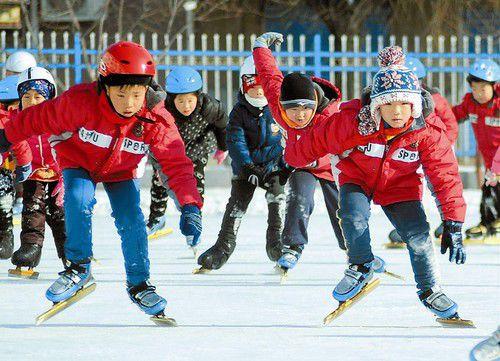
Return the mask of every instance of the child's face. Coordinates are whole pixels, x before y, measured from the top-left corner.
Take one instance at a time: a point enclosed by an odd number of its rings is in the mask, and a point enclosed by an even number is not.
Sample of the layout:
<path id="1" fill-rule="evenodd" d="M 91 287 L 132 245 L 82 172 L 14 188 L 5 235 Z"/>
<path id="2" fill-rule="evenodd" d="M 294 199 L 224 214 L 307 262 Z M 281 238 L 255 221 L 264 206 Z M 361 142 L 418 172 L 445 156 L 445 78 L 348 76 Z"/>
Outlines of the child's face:
<path id="1" fill-rule="evenodd" d="M 143 85 L 125 85 L 123 86 L 106 86 L 107 93 L 116 112 L 124 117 L 131 117 L 135 114 L 140 111 L 144 103 L 147 87 Z"/>
<path id="2" fill-rule="evenodd" d="M 34 89 L 32 89 L 28 91 L 22 96 L 21 101 L 22 109 L 26 109 L 30 107 L 41 103 L 45 101 L 46 99 Z"/>
<path id="3" fill-rule="evenodd" d="M 288 118 L 299 127 L 302 127 L 307 125 L 311 120 L 314 115 L 314 111 L 313 109 L 302 106 L 296 106 L 298 107 L 289 108 L 285 110 L 285 112 Z"/>
<path id="4" fill-rule="evenodd" d="M 198 99 L 197 95 L 193 93 L 189 93 L 187 94 L 180 94 L 175 96 L 174 101 L 175 106 L 178 111 L 185 116 L 188 116 L 192 114 L 196 107 Z"/>
<path id="5" fill-rule="evenodd" d="M 471 86 L 473 97 L 476 101 L 480 104 L 488 103 L 493 97 L 493 87 L 490 83 L 486 82 L 473 82 L 475 81 L 471 82 Z"/>
<path id="6" fill-rule="evenodd" d="M 393 128 L 401 128 L 405 126 L 409 120 L 411 116 L 412 112 L 412 107 L 411 103 L 401 102 L 394 102 L 386 104 L 380 106 L 381 118 L 386 122 Z"/>
<path id="7" fill-rule="evenodd" d="M 263 89 L 261 85 L 256 85 L 249 89 L 248 88 L 247 94 L 252 98 L 262 98 L 265 96 L 264 93 Z"/>

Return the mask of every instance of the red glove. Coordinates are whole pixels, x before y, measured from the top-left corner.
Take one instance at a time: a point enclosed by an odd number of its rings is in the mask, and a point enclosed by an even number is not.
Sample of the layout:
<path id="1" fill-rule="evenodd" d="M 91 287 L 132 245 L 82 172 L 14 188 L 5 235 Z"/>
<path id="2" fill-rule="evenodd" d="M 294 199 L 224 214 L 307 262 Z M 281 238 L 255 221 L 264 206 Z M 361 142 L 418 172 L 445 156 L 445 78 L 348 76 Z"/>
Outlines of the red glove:
<path id="1" fill-rule="evenodd" d="M 55 204 L 59 207 L 63 207 L 64 203 L 64 187 L 63 180 L 62 177 L 54 189 L 51 195 L 51 197 L 56 197 Z"/>
<path id="2" fill-rule="evenodd" d="M 227 151 L 217 150 L 214 155 L 213 158 L 217 160 L 217 164 L 220 165 L 221 165 L 226 158 L 228 154 L 228 152 Z"/>

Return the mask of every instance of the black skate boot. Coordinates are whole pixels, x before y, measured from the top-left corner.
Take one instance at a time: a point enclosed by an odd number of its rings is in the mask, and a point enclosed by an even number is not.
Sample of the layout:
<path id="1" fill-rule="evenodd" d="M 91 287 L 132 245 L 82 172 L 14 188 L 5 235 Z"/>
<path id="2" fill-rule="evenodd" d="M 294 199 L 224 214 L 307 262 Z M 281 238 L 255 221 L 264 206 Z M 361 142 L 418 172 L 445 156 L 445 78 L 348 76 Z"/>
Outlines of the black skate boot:
<path id="1" fill-rule="evenodd" d="M 268 258 L 273 262 L 277 262 L 280 258 L 282 255 L 282 246 L 281 242 L 272 242 L 268 240 L 266 243 L 266 250 Z"/>
<path id="2" fill-rule="evenodd" d="M 25 267 L 34 268 L 39 264 L 41 256 L 42 251 L 42 247 L 37 244 L 23 243 L 18 250 L 13 253 L 11 261 L 15 265 L 19 267 Z"/>
<path id="3" fill-rule="evenodd" d="M 13 253 L 11 261 L 17 268 L 8 270 L 10 278 L 11 277 L 25 278 L 34 279 L 38 278 L 39 273 L 32 270 L 39 264 L 42 252 L 42 248 L 39 244 L 23 243 L 18 250 Z M 22 267 L 27 267 L 29 270 L 23 270 Z"/>
<path id="4" fill-rule="evenodd" d="M 203 273 L 207 271 L 219 269 L 225 264 L 233 252 L 235 248 L 236 244 L 235 242 L 216 242 L 216 244 L 200 255 L 198 259 L 198 264 L 202 267 L 194 273 Z"/>
<path id="5" fill-rule="evenodd" d="M 0 232 L 0 259 L 8 259 L 12 256 L 14 245 L 14 238 L 12 230 L 9 230 L 5 232 Z"/>

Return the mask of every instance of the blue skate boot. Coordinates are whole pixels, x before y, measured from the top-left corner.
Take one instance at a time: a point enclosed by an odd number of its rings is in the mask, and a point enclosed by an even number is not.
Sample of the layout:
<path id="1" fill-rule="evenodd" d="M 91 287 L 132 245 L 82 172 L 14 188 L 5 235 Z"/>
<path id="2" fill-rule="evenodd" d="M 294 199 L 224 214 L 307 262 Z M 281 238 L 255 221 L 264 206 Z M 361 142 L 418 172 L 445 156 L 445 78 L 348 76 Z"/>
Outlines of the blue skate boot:
<path id="1" fill-rule="evenodd" d="M 147 227 L 147 232 L 148 236 L 150 236 L 154 234 L 164 228 L 166 224 L 166 216 L 164 215 L 163 217 L 157 218 L 152 221 L 148 222 Z"/>
<path id="2" fill-rule="evenodd" d="M 46 290 L 46 298 L 52 302 L 57 303 L 68 299 L 75 295 L 78 291 L 91 285 L 94 281 L 93 277 L 92 277 L 90 268 L 91 262 L 79 264 L 69 262 L 65 270 L 59 273 L 59 278 Z"/>
<path id="3" fill-rule="evenodd" d="M 470 353 L 470 361 L 489 361 L 500 360 L 500 325 L 493 334 L 493 335 L 482 341 L 473 348 Z"/>
<path id="4" fill-rule="evenodd" d="M 434 289 L 430 289 L 425 291 L 419 291 L 418 294 L 420 300 L 424 305 L 428 309 L 437 316 L 443 318 L 451 318 L 457 314 L 458 305 L 448 297 L 439 289 Z"/>
<path id="5" fill-rule="evenodd" d="M 363 288 L 363 287 L 369 283 L 373 276 L 374 270 L 372 266 L 372 261 L 361 265 L 352 264 L 345 270 L 344 274 L 345 274 L 341 281 L 337 285 L 333 291 L 333 296 L 336 300 L 340 302 L 344 302 L 352 298 L 358 294 Z"/>
<path id="6" fill-rule="evenodd" d="M 286 270 L 294 268 L 300 258 L 303 248 L 304 247 L 295 245 L 293 246 L 284 246 L 283 248 L 281 257 L 278 259 L 277 263 L 281 268 Z"/>
<path id="7" fill-rule="evenodd" d="M 149 281 L 145 281 L 135 286 L 128 285 L 127 290 L 129 296 L 133 303 L 134 303 L 144 312 L 149 315 L 155 316 L 158 315 L 163 315 L 163 312 L 167 304 L 167 301 L 155 292 L 156 287 L 152 285 Z"/>

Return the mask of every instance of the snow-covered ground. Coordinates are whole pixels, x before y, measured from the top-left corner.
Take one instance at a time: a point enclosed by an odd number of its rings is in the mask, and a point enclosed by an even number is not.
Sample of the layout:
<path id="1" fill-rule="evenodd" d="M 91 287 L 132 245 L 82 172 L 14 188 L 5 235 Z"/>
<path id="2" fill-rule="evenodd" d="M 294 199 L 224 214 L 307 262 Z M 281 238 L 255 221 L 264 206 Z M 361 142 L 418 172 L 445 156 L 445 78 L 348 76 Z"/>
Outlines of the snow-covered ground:
<path id="1" fill-rule="evenodd" d="M 321 327 L 322 318 L 336 306 L 330 292 L 342 276 L 345 265 L 345 256 L 337 247 L 319 191 L 317 207 L 309 227 L 310 241 L 299 264 L 290 276 L 287 284 L 281 286 L 265 253 L 266 206 L 262 192 L 258 192 L 242 224 L 235 253 L 223 269 L 208 275 L 191 275 L 195 263 L 176 227 L 174 234 L 150 243 L 152 281 L 169 301 L 167 313 L 178 321 L 179 328 L 161 328 L 156 326 L 128 300 L 124 286 L 124 272 L 119 240 L 113 225 L 105 195 L 100 192 L 94 225 L 94 254 L 101 264 L 95 264 L 93 270 L 98 286 L 94 293 L 41 326 L 34 327 L 34 317 L 50 306 L 43 294 L 62 267 L 56 257 L 52 239 L 48 235 L 40 268 L 41 276 L 37 281 L 17 280 L 7 277 L 10 261 L 0 262 L 0 360 L 302 360 L 467 360 L 470 348 L 495 329 L 500 322 L 500 248 L 492 246 L 469 246 L 467 263 L 462 266 L 450 265 L 444 255 L 438 257 L 442 273 L 442 284 L 447 293 L 458 302 L 461 317 L 473 319 L 478 329 L 446 329 L 439 326 L 432 315 L 417 300 L 407 252 L 403 250 L 387 250 L 382 247 L 390 226 L 379 207 L 374 207 L 371 223 L 374 251 L 388 262 L 388 269 L 407 278 L 407 283 L 383 276 L 381 286 L 329 326 Z M 228 193 L 228 189 L 208 189 L 204 220 L 203 251 L 215 241 Z M 478 191 L 466 191 L 469 207 L 466 227 L 478 222 Z M 432 202 L 426 194 L 425 202 L 431 224 L 435 227 L 439 219 Z M 169 223 L 175 228 L 178 222 L 177 213 L 172 209 Z M 143 196 L 145 209 L 148 199 L 146 191 Z M 16 249 L 19 241 L 16 229 Z"/>

